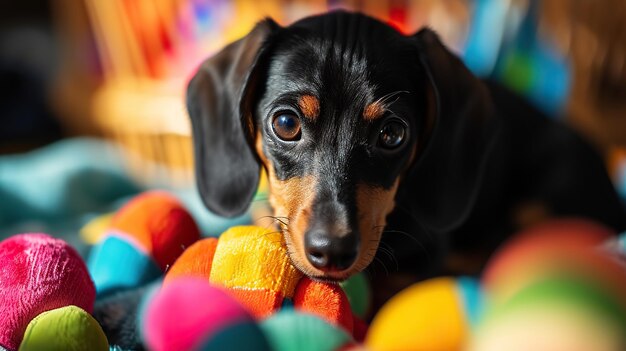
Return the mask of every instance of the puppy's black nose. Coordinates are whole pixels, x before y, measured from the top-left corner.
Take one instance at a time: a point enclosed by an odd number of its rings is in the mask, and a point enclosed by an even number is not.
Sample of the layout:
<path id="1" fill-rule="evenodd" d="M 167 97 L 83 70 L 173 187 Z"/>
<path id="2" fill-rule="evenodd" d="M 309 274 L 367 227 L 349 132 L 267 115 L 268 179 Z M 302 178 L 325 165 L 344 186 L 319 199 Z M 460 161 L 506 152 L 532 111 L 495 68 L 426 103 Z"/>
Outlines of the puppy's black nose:
<path id="1" fill-rule="evenodd" d="M 355 233 L 351 233 L 341 236 L 337 236 L 329 233 L 323 230 L 311 230 L 305 234 L 304 243 L 306 255 L 310 263 L 315 267 L 326 272 L 335 271 L 340 271 L 348 268 L 355 262 L 358 250 L 358 238 Z"/>

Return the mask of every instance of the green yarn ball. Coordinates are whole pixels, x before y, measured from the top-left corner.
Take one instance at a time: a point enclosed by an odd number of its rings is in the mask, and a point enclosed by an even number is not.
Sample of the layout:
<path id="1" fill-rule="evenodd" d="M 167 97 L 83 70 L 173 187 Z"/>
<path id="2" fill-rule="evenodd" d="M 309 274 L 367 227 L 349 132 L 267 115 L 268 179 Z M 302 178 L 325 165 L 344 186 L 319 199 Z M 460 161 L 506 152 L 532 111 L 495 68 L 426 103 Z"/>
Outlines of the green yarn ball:
<path id="1" fill-rule="evenodd" d="M 372 298 L 371 295 L 371 288 L 369 282 L 365 276 L 365 274 L 361 272 L 340 283 L 340 284 L 347 296 L 353 313 L 360 318 L 365 318 L 370 308 Z"/>
<path id="2" fill-rule="evenodd" d="M 90 314 L 78 307 L 72 305 L 41 313 L 29 323 L 25 332 L 23 340 L 18 351 L 36 351 L 40 350 L 59 351 L 77 351 L 81 350 L 102 351 L 108 351 L 109 347 L 107 339 L 103 331 L 98 323 Z"/>

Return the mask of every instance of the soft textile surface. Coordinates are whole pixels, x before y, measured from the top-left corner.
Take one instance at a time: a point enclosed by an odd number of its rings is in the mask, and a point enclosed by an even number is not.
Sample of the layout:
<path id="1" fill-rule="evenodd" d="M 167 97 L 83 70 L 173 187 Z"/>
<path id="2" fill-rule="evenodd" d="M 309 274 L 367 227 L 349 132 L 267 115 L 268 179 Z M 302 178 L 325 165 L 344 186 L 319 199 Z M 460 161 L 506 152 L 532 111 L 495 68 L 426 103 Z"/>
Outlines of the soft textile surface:
<path id="1" fill-rule="evenodd" d="M 149 348 L 156 351 L 177 350 L 189 350 L 200 345 L 205 340 L 230 325 L 253 320 L 244 308 L 235 300 L 221 289 L 211 286 L 206 279 L 194 277 L 179 278 L 156 293 L 148 306 L 142 319 L 142 334 Z"/>
<path id="2" fill-rule="evenodd" d="M 27 153 L 0 157 L 0 239 L 22 232 L 45 232 L 57 237 L 61 237 L 83 254 L 87 251 L 86 245 L 79 240 L 78 231 L 89 219 L 101 213 L 112 211 L 128 198 L 143 189 L 129 178 L 126 174 L 117 149 L 109 143 L 95 139 L 73 139 L 59 142 L 44 148 Z"/>
<path id="3" fill-rule="evenodd" d="M 294 311 L 285 311 L 272 316 L 261 323 L 261 327 L 265 333 L 273 350 L 280 351 L 288 351 L 292 350 L 307 351 L 325 351 L 342 350 L 344 346 L 350 342 L 350 336 L 344 331 L 329 324 L 325 321 L 316 316 Z"/>
<path id="4" fill-rule="evenodd" d="M 217 236 L 231 226 L 250 223 L 250 213 L 231 219 L 224 219 L 208 212 L 199 197 L 194 186 L 174 189 L 168 187 L 165 182 L 156 179 L 151 183 L 140 184 L 130 176 L 121 157 L 123 151 L 111 143 L 101 139 L 83 138 L 76 138 L 61 141 L 28 153 L 4 156 L 0 156 L 0 240 L 18 233 L 31 232 L 43 232 L 65 239 L 85 257 L 89 248 L 87 244 L 81 240 L 78 234 L 79 230 L 93 218 L 116 211 L 136 194 L 151 189 L 164 189 L 173 193 L 191 213 L 204 236 Z"/>
<path id="5" fill-rule="evenodd" d="M 61 240 L 55 239 L 43 234 L 26 234 L 15 236 L 0 243 L 0 303 L 0 345 L 11 350 L 18 349 L 28 323 L 40 313 L 69 305 L 75 305 L 88 312 L 92 312 L 95 299 L 95 288 L 90 278 L 84 263 L 75 250 Z"/>
<path id="6" fill-rule="evenodd" d="M 107 339 L 97 321 L 87 312 L 75 306 L 68 306 L 45 312 L 39 315 L 29 323 L 22 342 L 18 351 L 37 351 L 41 350 L 54 351 L 82 351 L 86 350 L 97 351 L 108 351 L 109 347 Z"/>
<path id="7" fill-rule="evenodd" d="M 192 216 L 175 197 L 165 191 L 149 191 L 134 198 L 115 214 L 110 224 L 109 235 L 116 235 L 127 238 L 131 242 L 136 242 L 140 249 L 152 257 L 163 271 L 173 264 L 180 254 L 188 247 L 199 239 L 199 230 Z"/>
<path id="8" fill-rule="evenodd" d="M 18 233 L 43 232 L 64 240 L 77 250 L 85 259 L 91 248 L 79 235 L 79 230 L 93 219 L 116 211 L 131 198 L 141 192 L 151 189 L 165 189 L 174 194 L 190 212 L 198 224 L 203 236 L 217 236 L 230 226 L 249 223 L 250 214 L 227 220 L 211 214 L 204 208 L 195 188 L 173 189 L 156 180 L 149 184 L 138 184 L 129 174 L 122 158 L 123 151 L 111 143 L 101 139 L 78 138 L 61 141 L 28 153 L 4 156 L 0 156 L 0 241 Z M 134 315 L 137 301 L 146 289 L 138 288 L 125 294 L 117 294 L 97 304 L 95 315 L 113 345 L 120 345 L 126 349 L 139 349 L 133 327 L 135 322 Z"/>

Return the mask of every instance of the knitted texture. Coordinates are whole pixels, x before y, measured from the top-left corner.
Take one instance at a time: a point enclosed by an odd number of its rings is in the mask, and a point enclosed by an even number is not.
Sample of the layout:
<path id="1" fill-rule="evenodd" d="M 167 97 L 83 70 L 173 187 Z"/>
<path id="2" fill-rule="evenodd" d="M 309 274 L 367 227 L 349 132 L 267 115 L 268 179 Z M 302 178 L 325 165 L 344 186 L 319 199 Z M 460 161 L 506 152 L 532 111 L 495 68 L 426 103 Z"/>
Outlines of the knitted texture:
<path id="1" fill-rule="evenodd" d="M 41 350 L 54 351 L 80 351 L 84 350 L 99 351 L 109 351 L 109 345 L 106 337 L 102 329 L 96 320 L 87 312 L 75 306 L 68 306 L 45 312 L 39 315 L 29 323 L 22 342 L 18 351 L 37 351 Z"/>
<path id="2" fill-rule="evenodd" d="M 210 278 L 210 283 L 227 288 L 257 319 L 266 317 L 280 308 L 283 299 L 292 297 L 297 283 L 302 275 L 291 263 L 288 257 L 282 233 L 254 226 L 234 227 L 223 233 L 220 237 L 213 260 Z"/>
<path id="3" fill-rule="evenodd" d="M 213 262 L 210 281 L 214 284 L 230 288 L 263 289 L 280 293 L 283 297 L 292 298 L 297 283 L 302 275 L 290 262 L 283 236 L 280 232 L 253 226 L 240 226 L 229 229 L 220 236 Z"/>
<path id="4" fill-rule="evenodd" d="M 300 281 L 296 289 L 295 295 L 293 299 L 294 307 L 301 312 L 307 312 L 318 316 L 330 323 L 334 325 L 339 325 L 351 334 L 353 330 L 353 317 L 350 305 L 346 295 L 339 285 L 310 280 L 308 277 L 303 277 Z"/>
<path id="5" fill-rule="evenodd" d="M 226 231 L 218 239 L 210 238 L 199 241 L 182 254 L 165 276 L 164 286 L 182 276 L 194 276 L 208 278 L 211 284 L 223 287 L 227 293 L 234 297 L 257 319 L 263 319 L 280 310 L 284 300 L 293 298 L 295 307 L 305 312 L 316 314 L 332 324 L 341 326 L 351 333 L 353 329 L 353 316 L 348 299 L 341 287 L 336 284 L 311 281 L 293 266 L 289 258 L 286 245 L 280 232 L 256 226 L 236 226 Z"/>
<path id="6" fill-rule="evenodd" d="M 32 319 L 43 312 L 70 305 L 76 305 L 91 314 L 95 298 L 95 287 L 89 276 L 86 267 L 76 251 L 63 241 L 44 234 L 23 234 L 17 235 L 0 242 L 0 345 L 10 350 L 16 350 L 19 346 L 27 326 Z"/>

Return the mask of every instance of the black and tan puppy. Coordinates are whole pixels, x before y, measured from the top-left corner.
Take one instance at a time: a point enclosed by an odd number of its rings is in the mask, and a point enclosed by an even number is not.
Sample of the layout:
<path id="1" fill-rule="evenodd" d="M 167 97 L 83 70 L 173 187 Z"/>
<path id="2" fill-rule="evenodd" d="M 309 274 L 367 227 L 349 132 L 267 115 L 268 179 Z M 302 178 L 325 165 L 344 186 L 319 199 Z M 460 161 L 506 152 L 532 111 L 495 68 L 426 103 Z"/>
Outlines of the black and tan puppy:
<path id="1" fill-rule="evenodd" d="M 369 266 L 377 252 L 394 255 L 390 268 L 428 274 L 439 270 L 447 254 L 458 249 L 488 251 L 519 226 L 549 216 L 584 216 L 619 230 L 626 228 L 626 216 L 600 158 L 582 139 L 565 127 L 551 121 L 513 94 L 473 76 L 458 58 L 451 54 L 432 31 L 426 28 L 409 37 L 376 20 L 360 14 L 337 12 L 304 19 L 288 27 L 281 27 L 269 19 L 260 23 L 246 36 L 205 61 L 189 84 L 187 102 L 192 121 L 199 192 L 209 210 L 228 217 L 245 212 L 258 185 L 261 166 L 268 171 L 270 186 L 270 202 L 281 224 L 293 263 L 306 274 L 316 279 L 341 280 Z"/>

